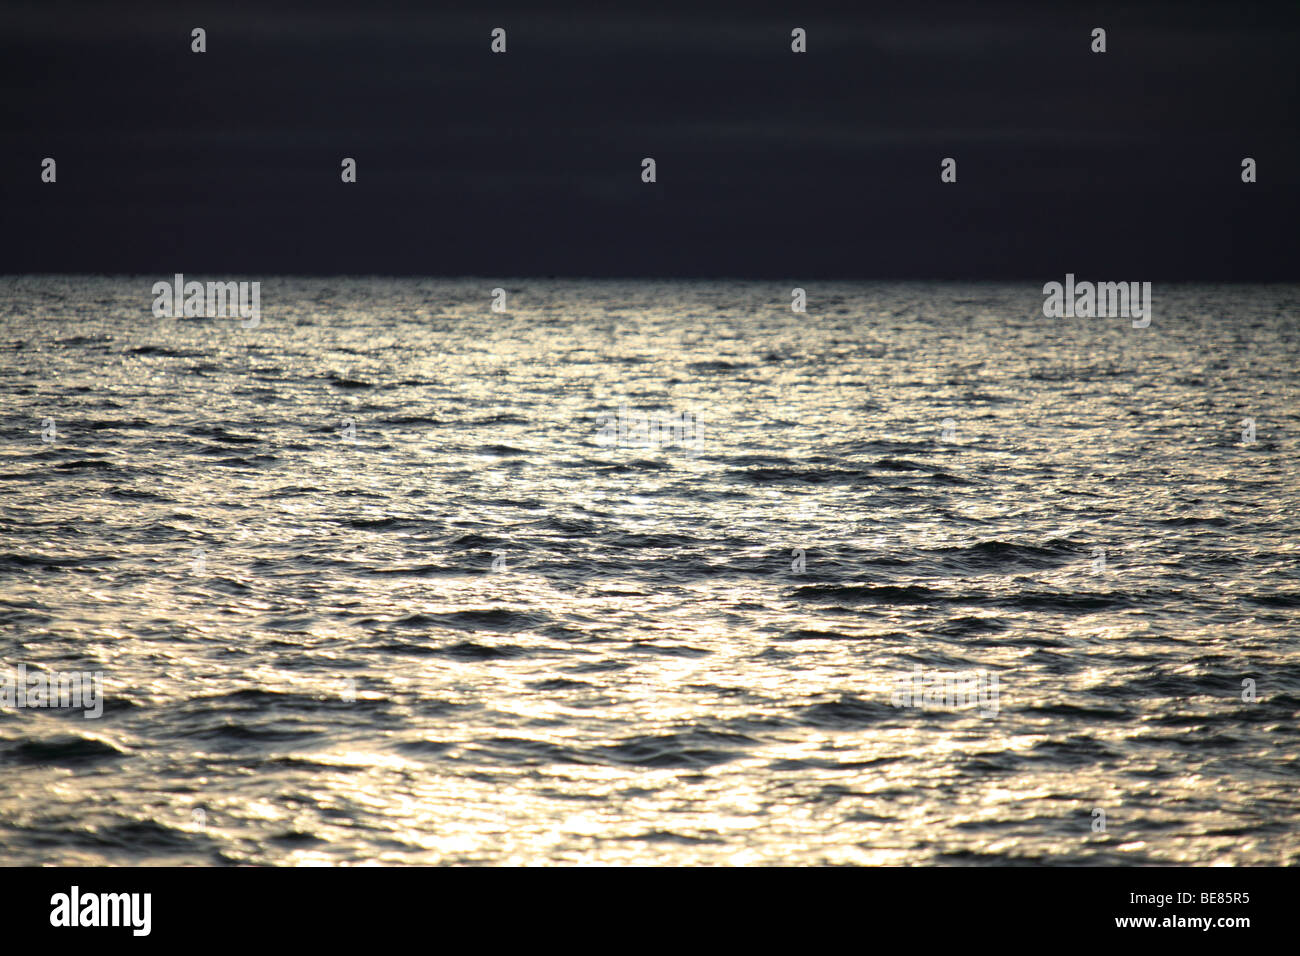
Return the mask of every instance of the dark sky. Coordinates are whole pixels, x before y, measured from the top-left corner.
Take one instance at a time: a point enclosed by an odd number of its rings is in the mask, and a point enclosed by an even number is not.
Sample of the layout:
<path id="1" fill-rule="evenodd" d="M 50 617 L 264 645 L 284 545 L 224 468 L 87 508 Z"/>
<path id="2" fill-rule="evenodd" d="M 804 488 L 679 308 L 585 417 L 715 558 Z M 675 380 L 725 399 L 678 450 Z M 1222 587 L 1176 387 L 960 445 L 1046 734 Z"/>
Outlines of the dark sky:
<path id="1" fill-rule="evenodd" d="M 399 5 L 381 2 L 45 3 L 5 6 L 0 34 L 0 200 L 3 204 L 1 272 L 219 273 L 910 278 L 1058 278 L 1067 272 L 1109 280 L 1300 279 L 1300 39 L 1295 4 L 909 2 L 814 8 L 802 3 L 750 3 L 742 16 L 701 3 L 621 2 L 580 7 L 534 2 Z M 489 53 L 490 30 L 508 29 L 508 54 Z M 790 29 L 807 28 L 809 53 L 790 53 Z M 940 183 L 940 159 L 958 159 L 958 183 Z M 342 157 L 358 159 L 358 183 L 340 183 Z M 190 29 L 207 29 L 208 53 L 190 53 Z M 58 183 L 40 183 L 42 157 L 58 160 Z M 1259 183 L 1240 182 L 1242 157 L 1257 159 Z M 1106 27 L 1108 53 L 1090 53 L 1090 31 Z M 659 182 L 642 183 L 640 162 L 655 157 Z"/>

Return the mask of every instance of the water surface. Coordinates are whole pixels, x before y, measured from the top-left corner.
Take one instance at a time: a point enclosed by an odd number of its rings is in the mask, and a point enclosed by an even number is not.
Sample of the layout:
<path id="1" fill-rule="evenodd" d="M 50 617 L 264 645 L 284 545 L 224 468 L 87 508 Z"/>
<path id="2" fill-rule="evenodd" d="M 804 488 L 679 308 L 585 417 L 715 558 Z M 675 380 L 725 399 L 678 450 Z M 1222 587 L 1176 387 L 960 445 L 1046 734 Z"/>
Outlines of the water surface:
<path id="1" fill-rule="evenodd" d="M 789 311 L 791 283 L 263 279 L 261 326 L 153 318 L 151 284 L 163 278 L 6 277 L 0 286 L 0 664 L 104 673 L 104 717 L 40 709 L 0 710 L 0 860 L 11 863 L 1299 863 L 1300 572 L 1297 568 L 1300 287 L 1156 285 L 1154 322 L 1140 331 L 1123 319 L 1044 319 L 1040 284 L 808 283 L 808 314 Z M 997 675 L 998 712 L 893 706 L 895 685 L 915 669 Z M 624 406 L 650 415 L 692 413 L 704 432 L 699 447 L 613 447 L 599 442 L 600 416 Z M 508 290 L 506 314 L 489 309 L 496 285 Z"/>

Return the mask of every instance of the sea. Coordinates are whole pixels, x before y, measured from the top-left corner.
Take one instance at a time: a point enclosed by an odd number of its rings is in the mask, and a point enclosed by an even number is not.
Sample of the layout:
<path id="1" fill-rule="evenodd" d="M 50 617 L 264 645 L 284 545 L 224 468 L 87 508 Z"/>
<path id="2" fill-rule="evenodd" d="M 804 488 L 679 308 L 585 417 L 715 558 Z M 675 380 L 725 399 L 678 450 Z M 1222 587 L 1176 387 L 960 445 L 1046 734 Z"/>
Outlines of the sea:
<path id="1" fill-rule="evenodd" d="M 1300 285 L 1153 284 L 1151 320 L 1044 316 L 1043 282 L 644 281 L 640 280 L 192 277 L 260 282 L 260 319 L 156 316 L 153 276 L 0 276 L 0 862 L 11 864 L 357 865 L 362 864 L 1123 865 L 1300 863 L 1300 387 Z"/>

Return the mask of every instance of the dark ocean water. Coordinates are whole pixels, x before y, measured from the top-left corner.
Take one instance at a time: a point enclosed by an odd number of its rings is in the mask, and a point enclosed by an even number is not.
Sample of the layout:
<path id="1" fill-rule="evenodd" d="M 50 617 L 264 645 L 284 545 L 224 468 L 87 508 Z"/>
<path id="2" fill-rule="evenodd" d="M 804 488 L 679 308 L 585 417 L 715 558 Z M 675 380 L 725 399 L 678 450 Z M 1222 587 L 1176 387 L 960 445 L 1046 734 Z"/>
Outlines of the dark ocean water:
<path id="1" fill-rule="evenodd" d="M 154 318 L 150 288 L 156 278 L 0 278 L 0 665 L 46 672 L 103 672 L 103 716 L 29 707 L 0 710 L 0 861 L 11 863 L 675 863 L 1300 863 L 1300 571 L 1298 454 L 1300 286 L 1156 286 L 1150 328 L 1121 319 L 1044 319 L 1040 284 L 808 283 L 808 314 L 790 312 L 790 283 L 340 280 L 262 280 L 260 324 Z M 917 670 L 997 678 L 994 706 L 895 706 L 898 683 Z M 688 445 L 601 441 L 618 408 L 698 422 Z M 507 289 L 507 313 L 490 311 L 493 286 Z"/>

